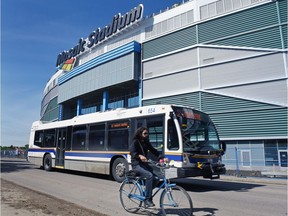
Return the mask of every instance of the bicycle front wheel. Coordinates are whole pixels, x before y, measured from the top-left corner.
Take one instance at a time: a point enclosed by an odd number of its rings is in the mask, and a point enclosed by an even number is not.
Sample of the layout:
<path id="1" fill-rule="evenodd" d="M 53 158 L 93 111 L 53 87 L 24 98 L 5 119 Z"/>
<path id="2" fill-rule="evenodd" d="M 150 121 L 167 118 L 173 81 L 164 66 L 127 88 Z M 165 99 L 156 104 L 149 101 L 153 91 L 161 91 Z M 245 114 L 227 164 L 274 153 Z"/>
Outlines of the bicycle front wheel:
<path id="1" fill-rule="evenodd" d="M 139 184 L 136 183 L 135 180 L 126 180 L 128 179 L 124 180 L 120 187 L 120 191 L 119 189 L 120 195 L 120 200 L 123 207 L 126 211 L 132 213 L 136 213 L 140 208 L 142 204 L 141 197 L 142 195 L 143 197 L 143 193 L 139 185 Z"/>
<path id="2" fill-rule="evenodd" d="M 186 191 L 186 190 L 181 187 L 176 185 L 169 188 L 167 190 L 163 190 L 163 191 L 160 198 L 160 206 L 162 210 L 163 215 L 179 215 L 192 216 L 193 214 L 193 204 L 191 199 L 189 195 Z"/>

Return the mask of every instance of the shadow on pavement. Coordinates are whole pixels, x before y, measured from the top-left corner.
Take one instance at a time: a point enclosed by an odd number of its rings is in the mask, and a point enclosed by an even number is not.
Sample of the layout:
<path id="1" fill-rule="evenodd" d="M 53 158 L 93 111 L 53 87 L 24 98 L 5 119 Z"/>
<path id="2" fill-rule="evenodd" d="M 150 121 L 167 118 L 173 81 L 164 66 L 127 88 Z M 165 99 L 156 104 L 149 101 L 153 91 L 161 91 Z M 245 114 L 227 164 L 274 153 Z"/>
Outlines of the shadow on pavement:
<path id="1" fill-rule="evenodd" d="M 170 182 L 174 182 L 188 191 L 195 192 L 221 191 L 229 191 L 246 192 L 251 189 L 264 186 L 263 184 L 259 184 L 243 182 L 234 182 L 214 180 L 201 179 L 187 178 L 180 179 L 174 179 Z M 5 173 L 18 172 L 22 170 L 29 169 L 40 169 L 40 167 L 32 164 L 24 159 L 12 158 L 1 158 L 1 173 Z M 57 169 L 53 169 L 53 171 L 75 175 L 79 175 L 88 177 L 105 179 L 107 180 L 111 180 L 110 176 L 92 173 L 83 172 L 67 170 Z"/>
<path id="2" fill-rule="evenodd" d="M 27 159 L 15 158 L 1 158 L 1 173 L 6 173 L 17 172 L 26 169 L 34 169 L 38 167 L 34 165 L 33 165 L 26 160 Z"/>
<path id="3" fill-rule="evenodd" d="M 190 178 L 188 179 L 179 179 L 172 181 L 174 182 L 178 185 L 184 188 L 185 190 L 194 192 L 198 192 L 219 191 L 231 191 L 244 192 L 248 192 L 248 190 L 258 187 L 262 187 L 266 185 L 260 184 L 256 184 L 250 183 L 222 181 L 214 180 L 198 179 L 194 179 Z"/>
<path id="4" fill-rule="evenodd" d="M 202 212 L 204 213 L 203 216 L 215 216 L 217 211 L 219 210 L 215 208 L 193 208 L 193 212 L 195 213 L 196 212 Z"/>

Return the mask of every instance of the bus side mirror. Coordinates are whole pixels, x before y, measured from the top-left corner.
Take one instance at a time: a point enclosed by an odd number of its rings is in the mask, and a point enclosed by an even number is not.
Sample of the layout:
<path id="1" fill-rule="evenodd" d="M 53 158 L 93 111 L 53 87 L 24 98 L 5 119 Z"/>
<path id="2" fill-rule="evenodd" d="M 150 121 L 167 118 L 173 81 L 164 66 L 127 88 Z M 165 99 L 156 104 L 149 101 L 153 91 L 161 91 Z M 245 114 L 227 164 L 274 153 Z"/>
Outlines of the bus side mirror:
<path id="1" fill-rule="evenodd" d="M 222 141 L 219 147 L 220 147 L 221 153 L 221 155 L 224 155 L 226 151 L 226 147 L 227 147 L 225 142 L 223 141 Z"/>

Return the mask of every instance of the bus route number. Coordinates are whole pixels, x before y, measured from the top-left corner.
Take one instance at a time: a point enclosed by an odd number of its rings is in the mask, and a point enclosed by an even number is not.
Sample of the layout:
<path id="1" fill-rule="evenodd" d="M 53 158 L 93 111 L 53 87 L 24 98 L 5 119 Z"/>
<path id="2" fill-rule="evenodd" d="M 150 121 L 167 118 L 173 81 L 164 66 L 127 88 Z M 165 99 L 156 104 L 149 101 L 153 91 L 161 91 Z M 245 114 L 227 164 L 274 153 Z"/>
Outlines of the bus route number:
<path id="1" fill-rule="evenodd" d="M 149 114 L 154 113 L 156 112 L 155 108 L 149 108 L 148 111 Z"/>

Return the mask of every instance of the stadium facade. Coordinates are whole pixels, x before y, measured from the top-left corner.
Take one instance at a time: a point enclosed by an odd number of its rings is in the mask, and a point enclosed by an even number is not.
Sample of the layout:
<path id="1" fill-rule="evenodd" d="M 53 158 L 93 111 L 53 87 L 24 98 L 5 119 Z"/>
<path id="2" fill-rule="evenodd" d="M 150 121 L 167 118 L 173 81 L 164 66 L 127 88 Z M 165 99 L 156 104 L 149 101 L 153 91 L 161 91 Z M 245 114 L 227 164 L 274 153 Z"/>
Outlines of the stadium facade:
<path id="1" fill-rule="evenodd" d="M 178 104 L 191 106 L 209 114 L 218 128 L 220 138 L 226 142 L 228 147 L 224 160 L 228 168 L 240 166 L 244 169 L 263 169 L 272 167 L 287 168 L 287 0 L 192 0 L 180 3 L 150 16 L 142 16 L 146 5 L 139 5 L 124 14 L 111 15 L 110 25 L 100 27 L 88 33 L 83 32 L 87 37 L 81 38 L 74 47 L 55 56 L 57 70 L 46 85 L 41 106 L 41 121 L 58 121 L 89 113 L 123 107 L 125 108 L 157 104 Z"/>

